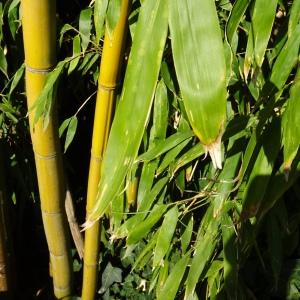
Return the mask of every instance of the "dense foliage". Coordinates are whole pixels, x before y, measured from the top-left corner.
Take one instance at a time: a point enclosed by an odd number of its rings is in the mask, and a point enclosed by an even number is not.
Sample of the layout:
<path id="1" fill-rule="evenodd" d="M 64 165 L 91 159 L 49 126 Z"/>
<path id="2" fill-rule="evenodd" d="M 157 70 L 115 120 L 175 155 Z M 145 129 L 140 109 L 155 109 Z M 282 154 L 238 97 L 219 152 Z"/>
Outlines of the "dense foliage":
<path id="1" fill-rule="evenodd" d="M 300 212 L 299 165 L 300 117 L 299 49 L 300 43 L 300 1 L 254 0 L 219 1 L 135 0 L 132 5 L 129 21 L 129 30 L 122 67 L 114 118 L 104 158 L 96 206 L 86 225 L 101 217 L 101 240 L 99 270 L 99 299 L 300 299 L 299 265 L 300 253 L 299 232 Z M 119 16 L 121 0 L 96 0 L 89 3 L 68 0 L 57 2 L 57 41 L 59 64 L 49 75 L 47 83 L 36 104 L 37 116 L 46 120 L 51 106 L 49 93 L 57 89 L 61 143 L 64 150 L 64 163 L 79 223 L 85 222 L 85 205 L 94 105 L 102 51 L 104 30 L 113 31 Z M 30 299 L 47 281 L 47 253 L 41 227 L 36 177 L 27 119 L 26 94 L 24 86 L 24 61 L 19 4 L 18 0 L 0 2 L 0 122 L 1 156 L 5 157 L 6 194 L 10 212 L 12 241 L 20 291 Z M 74 295 L 81 296 L 82 264 L 74 247 L 73 265 L 75 274 Z M 223 143 L 213 148 L 207 146 L 217 140 Z M 27 277 L 25 270 L 37 276 Z"/>

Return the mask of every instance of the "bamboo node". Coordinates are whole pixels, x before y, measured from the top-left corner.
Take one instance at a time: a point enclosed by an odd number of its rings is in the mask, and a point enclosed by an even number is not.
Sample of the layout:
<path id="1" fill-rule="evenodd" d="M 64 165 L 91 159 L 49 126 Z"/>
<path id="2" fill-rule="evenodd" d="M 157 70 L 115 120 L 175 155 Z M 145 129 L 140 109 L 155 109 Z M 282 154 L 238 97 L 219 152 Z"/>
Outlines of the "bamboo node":
<path id="1" fill-rule="evenodd" d="M 34 150 L 35 157 L 38 159 L 43 160 L 49 160 L 53 159 L 57 157 L 58 153 L 56 152 L 53 153 L 48 155 L 44 155 L 40 154 Z"/>
<path id="2" fill-rule="evenodd" d="M 108 91 L 112 91 L 117 89 L 116 88 L 121 84 L 118 83 L 110 85 L 101 84 L 99 81 L 98 86 L 98 88 L 102 90 Z"/>
<path id="3" fill-rule="evenodd" d="M 31 73 L 38 74 L 47 74 L 51 72 L 55 69 L 55 65 L 47 68 L 36 68 L 29 66 L 26 64 L 25 65 L 26 71 Z"/>
<path id="4" fill-rule="evenodd" d="M 101 163 L 103 158 L 101 157 L 103 156 L 100 156 L 96 155 L 91 152 L 91 160 L 95 160 L 96 162 Z"/>

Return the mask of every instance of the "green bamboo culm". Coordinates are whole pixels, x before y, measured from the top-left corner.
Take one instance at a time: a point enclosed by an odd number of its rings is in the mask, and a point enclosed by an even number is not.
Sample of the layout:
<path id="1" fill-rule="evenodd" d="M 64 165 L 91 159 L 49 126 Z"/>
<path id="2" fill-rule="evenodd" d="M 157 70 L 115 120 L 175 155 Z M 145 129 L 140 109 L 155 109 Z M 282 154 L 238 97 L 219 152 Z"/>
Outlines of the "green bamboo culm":
<path id="1" fill-rule="evenodd" d="M 27 102 L 29 110 L 29 119 L 33 148 L 35 156 L 36 167 L 40 197 L 42 214 L 45 233 L 50 254 L 50 261 L 54 287 L 54 293 L 57 299 L 68 299 L 71 295 L 71 280 L 72 270 L 69 241 L 69 234 L 64 207 L 64 203 L 66 191 L 62 165 L 62 157 L 60 149 L 56 116 L 56 107 L 54 99 L 52 99 L 52 107 L 50 113 L 48 126 L 44 129 L 44 121 L 42 117 L 35 123 L 35 110 L 32 108 L 44 87 L 48 73 L 55 68 L 56 62 L 56 4 L 55 0 L 22 0 L 21 3 L 24 46 L 26 70 L 26 88 Z"/>

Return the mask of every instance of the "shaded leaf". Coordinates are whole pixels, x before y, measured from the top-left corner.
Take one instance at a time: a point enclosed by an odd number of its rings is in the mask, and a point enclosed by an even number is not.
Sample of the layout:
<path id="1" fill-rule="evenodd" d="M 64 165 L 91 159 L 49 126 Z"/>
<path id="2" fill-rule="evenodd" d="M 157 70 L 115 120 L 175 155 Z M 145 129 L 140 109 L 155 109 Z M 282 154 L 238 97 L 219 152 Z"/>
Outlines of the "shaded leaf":
<path id="1" fill-rule="evenodd" d="M 178 219 L 178 215 L 179 215 L 177 206 L 175 206 L 167 212 L 164 217 L 164 220 L 160 228 L 156 245 L 154 252 L 153 263 L 153 268 L 163 263 L 162 262 L 164 257 L 172 244 L 171 243 L 172 238 L 175 230 Z"/>

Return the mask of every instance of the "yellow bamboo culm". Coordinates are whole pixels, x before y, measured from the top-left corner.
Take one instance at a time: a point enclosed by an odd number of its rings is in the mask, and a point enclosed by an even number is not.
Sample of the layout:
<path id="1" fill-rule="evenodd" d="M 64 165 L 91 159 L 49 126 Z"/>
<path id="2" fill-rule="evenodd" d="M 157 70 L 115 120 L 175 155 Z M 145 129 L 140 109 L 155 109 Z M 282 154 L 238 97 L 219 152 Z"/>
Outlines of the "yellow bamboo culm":
<path id="1" fill-rule="evenodd" d="M 26 72 L 26 89 L 31 135 L 35 158 L 40 197 L 42 214 L 45 233 L 50 254 L 50 261 L 53 275 L 54 293 L 58 299 L 69 299 L 71 296 L 71 282 L 72 268 L 70 256 L 69 235 L 64 208 L 65 192 L 65 185 L 62 166 L 62 157 L 59 142 L 54 99 L 52 99 L 54 104 L 50 113 L 49 125 L 44 129 L 43 117 L 34 125 L 35 109 L 30 110 L 43 89 L 47 75 L 56 65 L 56 0 L 21 0 L 21 7 L 25 56 Z"/>
<path id="2" fill-rule="evenodd" d="M 9 258 L 11 259 L 9 243 L 8 242 L 9 237 L 8 232 L 8 211 L 6 194 L 5 189 L 5 182 L 4 163 L 4 159 L 2 143 L 1 138 L 1 131 L 0 134 L 0 299 L 3 295 L 4 299 L 7 296 L 10 300 L 9 296 L 11 296 L 11 281 L 12 281 L 10 268 L 11 264 Z"/>
<path id="3" fill-rule="evenodd" d="M 118 81 L 119 66 L 122 58 L 122 50 L 124 45 L 126 32 L 128 14 L 131 2 L 128 0 L 123 0 L 119 20 L 113 32 L 109 34 L 106 29 L 101 62 L 94 121 L 91 155 L 88 184 L 87 201 L 86 211 L 88 216 L 93 209 L 97 194 L 100 177 L 102 156 L 106 145 L 111 122 L 113 102 Z M 97 285 L 98 261 L 99 257 L 100 225 L 99 220 L 85 231 L 84 258 L 83 285 L 82 292 L 82 300 L 87 300 L 94 299 L 96 291 Z"/>

